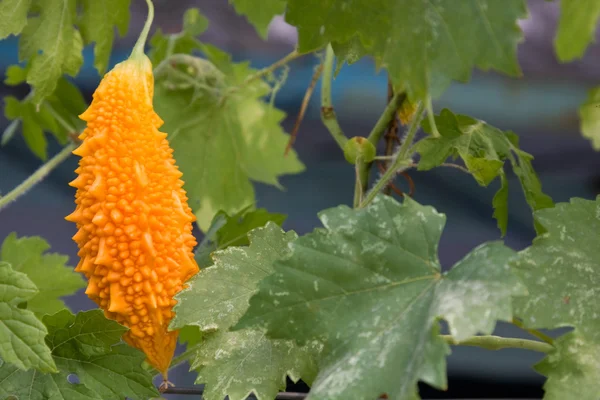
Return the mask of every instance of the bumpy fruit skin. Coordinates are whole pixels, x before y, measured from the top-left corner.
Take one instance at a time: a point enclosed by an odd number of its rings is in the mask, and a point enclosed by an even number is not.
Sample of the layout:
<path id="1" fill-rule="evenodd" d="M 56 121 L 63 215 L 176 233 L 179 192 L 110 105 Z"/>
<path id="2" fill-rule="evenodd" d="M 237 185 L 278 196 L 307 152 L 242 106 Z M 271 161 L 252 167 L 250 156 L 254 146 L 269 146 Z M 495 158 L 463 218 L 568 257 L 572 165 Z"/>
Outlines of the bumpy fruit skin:
<path id="1" fill-rule="evenodd" d="M 157 130 L 164 123 L 153 110 L 152 101 L 154 84 L 151 64 L 147 56 L 123 61 L 105 75 L 94 94 L 92 105 L 79 117 L 87 122 L 87 127 L 80 136 L 82 143 L 73 153 L 81 157 L 76 172 L 79 176 L 69 184 L 76 187 L 76 210 L 65 219 L 76 223 L 78 231 L 73 238 L 79 247 L 80 262 L 75 270 L 85 274 L 89 281 L 86 294 L 102 308 L 106 316 L 130 328 L 123 338 L 126 342 L 144 351 L 149 362 L 165 376 L 175 349 L 178 332 L 168 330 L 169 323 L 173 317 L 174 295 L 184 287 L 184 282 L 200 270 L 191 251 L 197 242 L 191 233 L 194 219 L 183 188 L 182 173 L 178 170 L 165 134 Z"/>

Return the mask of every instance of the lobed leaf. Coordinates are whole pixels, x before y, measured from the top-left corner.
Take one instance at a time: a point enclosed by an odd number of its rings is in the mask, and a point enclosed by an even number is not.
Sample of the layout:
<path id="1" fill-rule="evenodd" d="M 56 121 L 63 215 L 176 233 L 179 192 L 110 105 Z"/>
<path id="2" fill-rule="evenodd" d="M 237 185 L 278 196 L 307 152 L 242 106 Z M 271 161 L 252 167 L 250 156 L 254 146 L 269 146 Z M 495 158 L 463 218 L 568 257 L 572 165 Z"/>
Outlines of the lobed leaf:
<path id="1" fill-rule="evenodd" d="M 94 52 L 95 59 L 94 64 L 100 76 L 104 75 L 108 65 L 114 39 L 114 30 L 116 26 L 120 35 L 122 36 L 126 35 L 128 29 L 130 17 L 129 6 L 130 8 L 130 0 L 106 0 L 102 1 L 92 0 L 82 0 L 83 13 L 79 23 L 81 31 L 85 44 L 95 43 Z"/>
<path id="2" fill-rule="evenodd" d="M 387 68 L 397 90 L 406 91 L 413 102 L 429 95 L 438 97 L 452 80 L 467 81 L 473 68 L 494 69 L 513 76 L 521 74 L 516 54 L 517 43 L 523 38 L 517 20 L 526 17 L 526 3 L 521 0 L 510 0 L 499 2 L 495 0 L 438 0 L 432 1 L 404 0 L 289 0 L 285 20 L 298 28 L 299 52 L 308 52 L 320 48 L 330 42 L 345 43 L 358 37 L 364 49 L 375 58 L 378 66 Z"/>
<path id="3" fill-rule="evenodd" d="M 52 351 L 52 355 L 59 370 L 58 374 L 41 374 L 30 371 L 20 371 L 6 363 L 0 367 L 0 395 L 5 396 L 15 396 L 22 400 L 43 400 L 47 399 L 68 400 L 90 399 L 97 400 L 121 400 L 125 398 L 144 400 L 159 395 L 152 383 L 152 376 L 140 366 L 145 358 L 143 353 L 124 344 L 119 344 L 120 337 L 127 329 L 115 322 L 105 318 L 101 310 L 93 310 L 79 313 L 75 316 L 67 310 L 63 310 L 43 318 L 49 332 L 46 342 Z M 74 376 L 80 383 L 73 383 Z"/>
<path id="4" fill-rule="evenodd" d="M 446 387 L 444 357 L 448 352 L 447 345 L 438 336 L 437 318 L 444 318 L 449 322 L 452 334 L 459 340 L 477 333 L 491 333 L 497 319 L 508 320 L 512 319 L 511 295 L 524 294 L 524 289 L 507 265 L 516 253 L 498 242 L 484 244 L 473 251 L 446 273 L 442 274 L 437 253 L 438 244 L 445 221 L 445 216 L 408 198 L 401 204 L 386 196 L 379 195 L 366 209 L 353 210 L 344 206 L 322 211 L 320 218 L 324 226 L 292 242 L 290 256 L 275 262 L 275 272 L 261 281 L 258 293 L 251 298 L 248 310 L 233 329 L 255 326 L 266 327 L 269 338 L 294 340 L 299 344 L 320 340 L 324 342 L 321 368 L 308 398 L 344 399 L 349 398 L 373 398 L 383 393 L 395 399 L 413 399 L 419 378 L 441 389 Z"/>
<path id="5" fill-rule="evenodd" d="M 310 383 L 316 374 L 316 359 L 322 345 L 314 343 L 301 347 L 290 341 L 268 339 L 261 330 L 250 329 L 239 332 L 227 332 L 247 309 L 249 297 L 256 292 L 257 283 L 273 271 L 273 261 L 289 254 L 288 244 L 298 236 L 293 232 L 284 233 L 274 222 L 268 222 L 265 227 L 255 229 L 250 234 L 250 247 L 231 247 L 213 253 L 214 265 L 205 269 L 189 281 L 189 286 L 176 296 L 178 302 L 174 310 L 176 315 L 171 325 L 171 330 L 193 325 L 205 332 L 203 341 L 191 362 L 192 369 L 197 370 L 199 374 L 196 383 L 206 383 L 204 395 L 208 400 L 221 399 L 228 395 L 231 400 L 243 400 L 252 392 L 260 399 L 274 398 L 279 390 L 285 388 L 286 375 L 296 381 L 301 378 Z"/>
<path id="6" fill-rule="evenodd" d="M 188 70 L 172 70 L 157 77 L 154 102 L 155 108 L 165 123 L 162 129 L 169 134 L 169 140 L 182 173 L 190 205 L 198 219 L 198 224 L 202 230 L 207 230 L 213 217 L 219 210 L 232 214 L 254 204 L 254 190 L 251 180 L 280 187 L 278 176 L 302 171 L 304 167 L 293 151 L 285 157 L 284 152 L 288 139 L 280 124 L 286 114 L 268 104 L 261 98 L 269 93 L 270 87 L 260 79 L 245 82 L 254 72 L 246 63 L 232 63 L 230 56 L 213 47 L 203 45 L 203 50 L 208 59 L 190 58 Z"/>
<path id="7" fill-rule="evenodd" d="M 76 0 L 48 0 L 38 4 L 40 8 L 38 17 L 30 17 L 22 32 L 19 41 L 19 61 L 29 60 L 30 66 L 27 76 L 27 83 L 33 87 L 32 101 L 36 106 L 40 105 L 43 99 L 52 94 L 56 87 L 57 82 L 64 73 L 72 76 L 76 76 L 83 63 L 82 51 L 83 47 L 83 41 L 81 35 L 74 25 L 76 17 Z"/>
<path id="8" fill-rule="evenodd" d="M 460 157 L 469 171 L 480 186 L 487 186 L 499 176 L 501 180 L 501 185 L 493 200 L 494 216 L 503 235 L 506 234 L 508 219 L 508 186 L 504 170 L 505 160 L 509 161 L 521 184 L 527 202 L 533 211 L 553 206 L 552 198 L 543 193 L 541 183 L 534 170 L 532 164 L 533 157 L 519 148 L 517 135 L 509 131 L 504 132 L 482 121 L 463 115 L 456 115 L 447 109 L 443 109 L 438 116 L 435 116 L 435 122 L 441 137 L 428 137 L 418 142 L 415 146 L 415 151 L 421 155 L 418 166 L 418 170 L 429 170 L 442 164 L 449 158 Z M 423 128 L 428 134 L 432 131 L 429 121 L 423 121 Z"/>
<path id="9" fill-rule="evenodd" d="M 56 372 L 56 366 L 51 356 L 50 350 L 43 340 L 47 333 L 46 327 L 36 317 L 31 311 L 19 307 L 21 303 L 26 302 L 38 294 L 35 284 L 23 273 L 14 271 L 9 263 L 0 262 L 0 356 L 5 365 L 10 365 L 16 371 L 35 369 L 44 372 Z"/>
<path id="10" fill-rule="evenodd" d="M 84 126 L 83 121 L 77 117 L 88 107 L 80 91 L 75 85 L 62 76 L 57 82 L 56 88 L 52 94 L 45 99 L 39 108 L 33 103 L 31 94 L 20 100 L 8 95 L 4 98 L 5 106 L 4 112 L 6 117 L 13 122 L 4 133 L 2 139 L 2 145 L 6 144 L 16 132 L 18 125 L 22 123 L 22 132 L 27 145 L 38 158 L 45 160 L 47 156 L 47 139 L 44 132 L 50 132 L 61 144 L 66 144 L 68 136 L 82 130 Z M 25 81 L 28 69 L 13 65 L 8 68 L 6 75 L 5 83 L 13 86 L 21 84 Z"/>
<path id="11" fill-rule="evenodd" d="M 574 331 L 563 336 L 555 341 L 556 350 L 535 367 L 548 378 L 544 387 L 546 391 L 545 399 L 596 399 L 599 389 L 597 377 L 600 373 L 598 358 L 600 346 L 600 326 L 596 300 L 600 294 L 600 273 L 599 252 L 596 244 L 600 238 L 600 197 L 594 201 L 573 198 L 570 203 L 559 203 L 554 208 L 537 211 L 534 215 L 539 224 L 544 228 L 544 232 L 536 238 L 531 246 L 521 252 L 514 264 L 515 272 L 527 287 L 529 296 L 514 298 L 516 312 L 528 328 L 542 328 L 575 327 Z"/>
<path id="12" fill-rule="evenodd" d="M 57 254 L 44 254 L 50 247 L 48 243 L 40 237 L 27 237 L 17 238 L 16 233 L 10 233 L 3 242 L 0 251 L 0 260 L 10 263 L 15 271 L 26 274 L 36 286 L 39 291 L 28 300 L 28 310 L 40 315 L 54 313 L 66 307 L 64 303 L 60 298 L 74 293 L 85 286 L 85 282 L 80 274 L 74 272 L 72 268 L 66 265 L 68 257 Z"/>

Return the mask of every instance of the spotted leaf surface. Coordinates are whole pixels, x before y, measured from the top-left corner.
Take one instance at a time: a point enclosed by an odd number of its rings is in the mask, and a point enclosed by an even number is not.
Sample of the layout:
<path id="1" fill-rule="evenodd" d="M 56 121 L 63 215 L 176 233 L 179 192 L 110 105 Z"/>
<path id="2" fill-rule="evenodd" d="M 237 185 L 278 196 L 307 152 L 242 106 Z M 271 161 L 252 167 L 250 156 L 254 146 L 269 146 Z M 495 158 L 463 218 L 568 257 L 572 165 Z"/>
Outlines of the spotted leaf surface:
<path id="1" fill-rule="evenodd" d="M 207 334 L 191 362 L 192 369 L 198 371 L 197 383 L 206 383 L 205 397 L 209 400 L 221 399 L 228 395 L 231 400 L 243 400 L 252 392 L 260 399 L 273 399 L 278 391 L 284 389 L 286 375 L 296 381 L 301 378 L 309 384 L 317 373 L 316 361 L 321 345 L 314 343 L 302 347 L 288 340 L 275 340 L 268 338 L 262 330 L 250 329 L 234 332 L 227 331 L 248 308 L 248 299 L 255 293 L 258 282 L 273 272 L 273 261 L 289 255 L 289 245 L 298 236 L 293 232 L 284 233 L 274 222 L 270 222 L 264 227 L 255 229 L 249 234 L 250 243 L 249 247 L 230 247 L 213 254 L 214 265 L 206 269 L 190 281 L 190 286 L 177 295 L 178 304 L 175 308 L 176 315 L 171 328 L 180 328 L 187 325 L 197 326 Z"/>
<path id="2" fill-rule="evenodd" d="M 309 398 L 320 399 L 373 398 L 385 392 L 393 399 L 411 399 L 418 379 L 439 387 L 446 387 L 444 356 L 449 350 L 437 335 L 437 317 L 449 320 L 452 334 L 460 340 L 478 332 L 490 333 L 497 320 L 512 319 L 511 295 L 524 292 L 523 287 L 514 276 L 508 266 L 515 253 L 498 242 L 484 244 L 473 251 L 446 273 L 442 273 L 437 253 L 438 244 L 446 218 L 431 207 L 423 206 L 410 199 L 401 204 L 386 196 L 380 196 L 365 209 L 355 210 L 342 206 L 324 211 L 319 215 L 324 227 L 291 242 L 291 256 L 275 262 L 275 272 L 261 281 L 258 293 L 251 298 L 249 308 L 234 329 L 258 325 L 266 328 L 269 337 L 281 339 L 296 339 L 300 344 L 317 339 L 324 341 L 323 360 Z"/>
<path id="3" fill-rule="evenodd" d="M 600 256 L 596 244 L 600 238 L 600 200 L 593 201 L 575 198 L 569 203 L 560 203 L 553 208 L 536 212 L 535 217 L 547 232 L 535 238 L 533 245 L 521 252 L 514 266 L 515 271 L 525 284 L 529 292 L 528 296 L 515 298 L 516 312 L 530 328 L 540 328 L 575 327 L 574 331 L 556 341 L 557 350 L 536 367 L 549 378 L 545 385 L 546 394 L 545 399 L 596 399 L 600 389 L 597 378 L 600 373 L 600 316 L 597 300 L 600 295 Z"/>

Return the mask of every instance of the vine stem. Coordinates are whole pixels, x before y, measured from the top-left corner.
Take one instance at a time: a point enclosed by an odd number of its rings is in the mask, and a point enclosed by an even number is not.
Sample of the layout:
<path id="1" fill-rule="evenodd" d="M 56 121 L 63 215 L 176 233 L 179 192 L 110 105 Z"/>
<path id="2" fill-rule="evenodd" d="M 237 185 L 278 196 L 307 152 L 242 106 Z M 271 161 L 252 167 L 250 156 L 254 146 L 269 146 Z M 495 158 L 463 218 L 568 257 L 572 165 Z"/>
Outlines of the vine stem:
<path id="1" fill-rule="evenodd" d="M 6 195 L 0 198 L 0 211 L 12 202 L 16 200 L 23 195 L 35 185 L 42 180 L 61 163 L 70 156 L 72 151 L 78 146 L 74 143 L 70 143 L 51 159 L 44 164 L 24 181 Z"/>
<path id="2" fill-rule="evenodd" d="M 331 88 L 332 84 L 334 57 L 334 53 L 331 45 L 328 45 L 326 49 L 325 56 L 323 63 L 323 67 L 321 89 L 321 120 L 341 149 L 343 150 L 348 139 L 344 134 L 340 126 L 332 104 Z"/>
<path id="3" fill-rule="evenodd" d="M 368 139 L 373 145 L 377 145 L 381 137 L 394 117 L 398 109 L 402 103 L 406 98 L 406 93 L 402 92 L 399 92 L 394 94 L 384 111 L 368 136 Z"/>
<path id="4" fill-rule="evenodd" d="M 296 49 L 290 53 L 282 58 L 269 66 L 262 69 L 251 75 L 244 80 L 240 86 L 242 87 L 255 80 L 260 79 L 269 74 L 273 72 L 278 68 L 283 66 L 296 59 L 309 53 L 299 53 Z"/>
<path id="5" fill-rule="evenodd" d="M 369 163 L 364 162 L 362 158 L 359 157 L 356 161 L 355 168 L 356 177 L 354 197 L 353 207 L 355 208 L 359 206 L 362 201 L 363 196 L 367 188 L 369 175 Z"/>
<path id="6" fill-rule="evenodd" d="M 456 341 L 451 335 L 440 335 L 441 338 L 451 345 L 466 346 L 471 346 L 478 347 L 490 350 L 498 350 L 508 348 L 515 348 L 535 351 L 545 353 L 550 353 L 555 347 L 547 343 L 534 340 L 515 338 L 507 338 L 498 336 L 490 335 L 474 336 L 461 341 Z"/>
<path id="7" fill-rule="evenodd" d="M 547 335 L 535 329 L 530 329 L 525 327 L 523 323 L 523 322 L 516 318 L 513 318 L 512 323 L 516 326 L 522 329 L 530 334 L 535 337 L 551 345 L 553 345 L 554 341 L 554 339 Z"/>
<path id="8" fill-rule="evenodd" d="M 373 201 L 379 192 L 385 188 L 388 184 L 398 173 L 410 168 L 413 163 L 408 156 L 409 151 L 411 147 L 418 129 L 424 110 L 424 106 L 421 101 L 416 111 L 411 122 L 408 132 L 394 158 L 390 166 L 379 180 L 367 194 L 362 202 L 360 203 L 359 208 L 363 208 Z"/>

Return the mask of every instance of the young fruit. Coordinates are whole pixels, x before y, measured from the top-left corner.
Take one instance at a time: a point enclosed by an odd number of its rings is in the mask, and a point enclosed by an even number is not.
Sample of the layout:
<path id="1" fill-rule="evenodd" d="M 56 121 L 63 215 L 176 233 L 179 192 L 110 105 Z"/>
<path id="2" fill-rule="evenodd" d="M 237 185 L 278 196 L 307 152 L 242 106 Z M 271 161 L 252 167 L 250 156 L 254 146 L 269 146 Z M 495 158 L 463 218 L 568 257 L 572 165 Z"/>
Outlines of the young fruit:
<path id="1" fill-rule="evenodd" d="M 76 210 L 65 219 L 76 223 L 79 232 L 73 237 L 79 247 L 80 261 L 76 269 L 89 279 L 86 294 L 102 308 L 108 318 L 113 319 L 129 328 L 123 340 L 145 352 L 148 360 L 165 378 L 175 349 L 178 332 L 168 330 L 169 323 L 173 317 L 174 295 L 184 287 L 184 282 L 199 271 L 192 252 L 197 240 L 191 234 L 194 217 L 189 206 L 181 177 L 165 134 L 158 130 L 163 122 L 153 109 L 152 101 L 154 84 L 151 62 L 143 53 L 143 47 L 152 18 L 151 2 L 148 23 L 129 59 L 119 64 L 104 76 L 93 96 L 92 105 L 79 117 L 88 123 L 80 138 L 83 142 L 73 153 L 81 157 L 77 171 L 78 177 L 69 184 L 76 187 Z"/>

